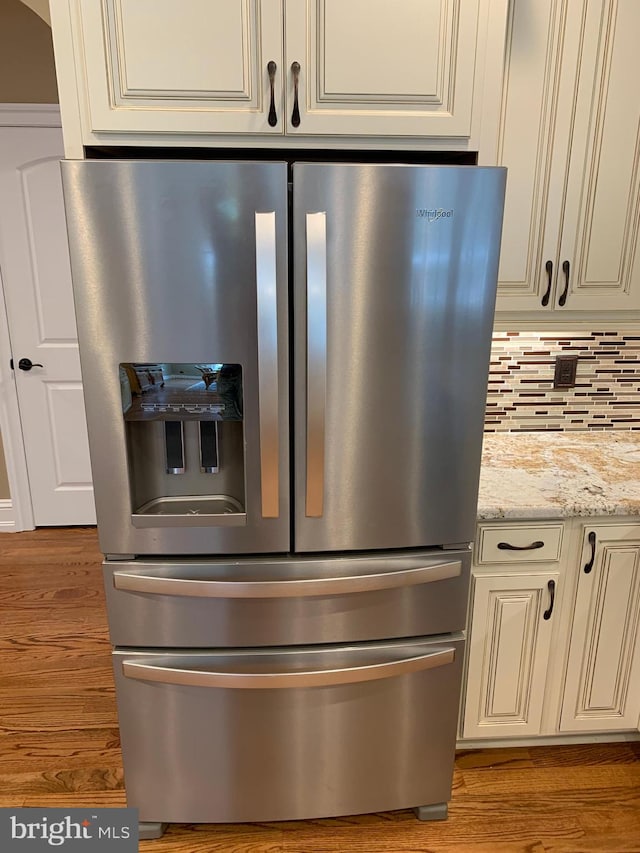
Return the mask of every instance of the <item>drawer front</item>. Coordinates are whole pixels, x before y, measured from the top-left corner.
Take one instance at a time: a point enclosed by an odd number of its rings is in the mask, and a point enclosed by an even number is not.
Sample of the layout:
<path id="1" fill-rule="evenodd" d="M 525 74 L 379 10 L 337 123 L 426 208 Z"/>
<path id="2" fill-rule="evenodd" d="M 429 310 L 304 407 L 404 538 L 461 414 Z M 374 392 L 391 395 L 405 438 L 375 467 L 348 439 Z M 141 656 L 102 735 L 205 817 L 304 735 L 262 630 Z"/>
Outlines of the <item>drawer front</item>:
<path id="1" fill-rule="evenodd" d="M 563 523 L 527 524 L 479 525 L 476 549 L 475 561 L 477 565 L 511 563 L 554 562 L 559 560 L 563 533 Z"/>
<path id="2" fill-rule="evenodd" d="M 277 651 L 182 654 L 113 653 L 128 804 L 139 809 L 140 820 L 195 823 L 287 820 L 381 811 L 446 801 L 450 797 L 464 640 L 459 636 L 435 641 Z"/>
<path id="3" fill-rule="evenodd" d="M 388 557 L 313 559 L 252 560 L 171 563 L 158 561 L 105 562 L 104 568 L 111 641 L 116 646 L 151 647 L 245 647 L 347 642 L 448 633 L 465 628 L 471 555 L 469 551 L 441 552 L 427 551 Z"/>

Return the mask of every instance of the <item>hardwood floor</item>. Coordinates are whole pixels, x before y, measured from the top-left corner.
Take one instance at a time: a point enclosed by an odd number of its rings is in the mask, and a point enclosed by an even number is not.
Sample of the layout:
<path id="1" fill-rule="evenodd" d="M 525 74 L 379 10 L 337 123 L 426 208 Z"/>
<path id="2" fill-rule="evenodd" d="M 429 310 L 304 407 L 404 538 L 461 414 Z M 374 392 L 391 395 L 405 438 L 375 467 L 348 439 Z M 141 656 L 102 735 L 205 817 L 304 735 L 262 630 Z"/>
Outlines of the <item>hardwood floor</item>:
<path id="1" fill-rule="evenodd" d="M 0 535 L 0 806 L 124 806 L 125 798 L 97 538 L 93 529 L 50 529 L 29 533 Z M 407 812 L 268 825 L 172 826 L 161 840 L 141 843 L 141 850 L 177 853 L 248 853 L 486 853 L 605 853 L 640 853 L 640 743 L 470 751 L 458 753 L 449 821 L 424 825 Z"/>

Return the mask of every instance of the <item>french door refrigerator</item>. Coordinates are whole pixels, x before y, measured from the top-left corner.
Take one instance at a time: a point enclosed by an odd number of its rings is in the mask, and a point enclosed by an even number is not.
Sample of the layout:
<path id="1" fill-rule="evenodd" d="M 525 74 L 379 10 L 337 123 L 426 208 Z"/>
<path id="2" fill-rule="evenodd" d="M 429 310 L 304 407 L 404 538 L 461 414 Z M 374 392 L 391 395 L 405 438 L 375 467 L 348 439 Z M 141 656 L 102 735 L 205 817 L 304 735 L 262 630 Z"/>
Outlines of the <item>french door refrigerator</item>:
<path id="1" fill-rule="evenodd" d="M 128 801 L 149 833 L 165 822 L 269 821 L 419 807 L 421 817 L 444 817 L 450 794 L 464 644 L 464 630 L 506 171 L 494 168 L 348 163 L 87 160 L 62 164 L 88 426 L 107 598 Z"/>

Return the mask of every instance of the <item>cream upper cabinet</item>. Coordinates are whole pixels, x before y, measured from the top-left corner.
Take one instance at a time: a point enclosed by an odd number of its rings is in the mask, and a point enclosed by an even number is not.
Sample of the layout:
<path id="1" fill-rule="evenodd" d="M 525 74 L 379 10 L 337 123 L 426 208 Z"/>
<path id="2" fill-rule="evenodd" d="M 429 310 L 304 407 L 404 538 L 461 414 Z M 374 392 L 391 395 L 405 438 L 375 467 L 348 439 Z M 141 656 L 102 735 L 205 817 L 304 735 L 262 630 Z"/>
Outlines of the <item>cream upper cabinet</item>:
<path id="1" fill-rule="evenodd" d="M 121 144 L 198 145 L 255 145 L 257 135 L 265 145 L 357 147 L 379 145 L 386 140 L 400 147 L 477 150 L 483 129 L 496 122 L 507 0 L 334 0 L 51 0 L 52 24 L 67 156 L 83 156 L 83 146 Z"/>
<path id="2" fill-rule="evenodd" d="M 635 0 L 611 0 L 595 2 L 587 2 L 570 166 L 567 179 L 566 203 L 559 256 L 562 278 L 558 288 L 567 288 L 567 309 L 640 309 L 640 253 L 637 246 L 640 218 L 640 99 L 637 92 L 640 75 L 640 4 Z"/>
<path id="3" fill-rule="evenodd" d="M 638 166 L 640 105 L 635 88 L 640 75 L 640 52 L 637 48 L 637 35 L 640 30 L 640 4 L 635 0 L 512 0 L 507 28 L 507 48 L 497 161 L 509 168 L 499 280 L 498 311 L 547 313 L 559 319 L 571 310 L 640 310 L 640 262 L 636 248 L 640 215 L 640 170 Z"/>
<path id="4" fill-rule="evenodd" d="M 285 6 L 285 64 L 290 77 L 287 87 L 287 134 L 470 137 L 476 60 L 475 54 L 479 23 L 479 0 L 405 0 L 401 3 L 375 2 L 368 0 L 289 0 Z M 294 115 L 295 101 L 295 63 L 299 65 L 298 84 L 298 114 Z"/>
<path id="5" fill-rule="evenodd" d="M 577 591 L 571 632 L 560 727 L 561 732 L 605 731 L 636 729 L 640 712 L 640 525 L 600 526 L 584 526 Z"/>
<path id="6" fill-rule="evenodd" d="M 71 5 L 77 63 L 86 80 L 89 131 L 96 132 L 194 132 L 282 134 L 282 0 L 197 0 L 75 0 Z M 279 120 L 270 125 L 271 87 L 268 64 L 275 62 L 273 111 Z"/>

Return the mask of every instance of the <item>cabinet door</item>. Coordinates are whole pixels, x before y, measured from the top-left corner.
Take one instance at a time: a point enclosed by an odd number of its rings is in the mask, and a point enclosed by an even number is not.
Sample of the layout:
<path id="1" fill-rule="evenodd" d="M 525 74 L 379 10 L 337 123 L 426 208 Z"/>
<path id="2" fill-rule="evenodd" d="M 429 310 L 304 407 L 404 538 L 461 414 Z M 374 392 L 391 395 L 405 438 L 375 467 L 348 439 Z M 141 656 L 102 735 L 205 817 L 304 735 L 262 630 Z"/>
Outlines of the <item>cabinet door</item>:
<path id="1" fill-rule="evenodd" d="M 640 657 L 638 625 L 640 614 L 640 525 L 585 527 L 581 563 L 571 636 L 560 730 L 571 732 L 636 728 L 640 709 Z"/>
<path id="2" fill-rule="evenodd" d="M 77 39 L 82 44 L 82 56 L 87 78 L 90 132 L 165 132 L 282 133 L 282 8 L 280 0 L 197 0 L 75 0 Z M 274 106 L 278 120 L 273 127 L 269 125 L 270 87 L 267 65 L 271 60 L 277 63 L 274 91 Z"/>
<path id="3" fill-rule="evenodd" d="M 464 137 L 470 136 L 473 93 L 476 71 L 476 41 L 479 25 L 479 0 L 405 0 L 401 3 L 372 3 L 367 0 L 287 0 L 285 8 L 285 41 L 287 80 L 287 134 Z M 295 95 L 291 66 L 296 61 L 300 66 L 298 96 L 300 122 L 292 121 Z"/>
<path id="4" fill-rule="evenodd" d="M 560 256 L 561 263 L 569 262 L 569 285 L 566 307 L 571 309 L 604 310 L 640 308 L 640 258 L 637 247 L 640 212 L 640 100 L 636 91 L 640 74 L 640 51 L 637 46 L 640 29 L 640 4 L 635 0 L 588 0 L 570 168 L 567 186 L 566 212 Z M 556 304 L 563 291 L 559 285 L 556 296 Z"/>
<path id="5" fill-rule="evenodd" d="M 506 63 L 499 140 L 498 163 L 508 167 L 508 174 L 499 276 L 497 310 L 538 310 L 555 304 L 553 291 L 557 278 L 557 260 L 565 180 L 571 143 L 571 123 L 580 43 L 583 27 L 583 0 L 574 1 L 569 14 L 565 0 L 519 0 L 511 4 L 507 28 Z"/>
<path id="6" fill-rule="evenodd" d="M 538 575 L 476 576 L 473 582 L 473 599 L 463 731 L 463 738 L 479 738 L 512 737 L 538 734 L 540 727 L 553 618 L 553 599 L 557 589 L 558 573 L 547 573 Z"/>

